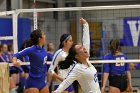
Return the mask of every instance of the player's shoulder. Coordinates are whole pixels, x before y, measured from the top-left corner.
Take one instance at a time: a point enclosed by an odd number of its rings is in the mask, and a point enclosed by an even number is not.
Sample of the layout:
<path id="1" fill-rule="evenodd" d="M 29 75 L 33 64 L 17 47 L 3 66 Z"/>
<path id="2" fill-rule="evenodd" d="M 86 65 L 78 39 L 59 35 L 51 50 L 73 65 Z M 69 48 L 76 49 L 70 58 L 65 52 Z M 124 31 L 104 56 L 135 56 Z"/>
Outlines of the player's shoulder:
<path id="1" fill-rule="evenodd" d="M 121 52 L 121 56 L 127 58 L 126 54 L 122 53 Z"/>
<path id="2" fill-rule="evenodd" d="M 109 57 L 113 55 L 111 53 L 107 53 L 105 56 L 105 57 Z"/>
<path id="3" fill-rule="evenodd" d="M 54 55 L 54 56 L 58 56 L 62 54 L 64 52 L 63 49 L 60 49 L 56 51 Z"/>
<path id="4" fill-rule="evenodd" d="M 55 53 L 55 54 L 63 52 L 63 49 L 58 49 Z"/>
<path id="5" fill-rule="evenodd" d="M 30 51 L 34 49 L 34 46 L 30 46 L 32 47 L 28 47 L 21 51 Z"/>
<path id="6" fill-rule="evenodd" d="M 83 64 L 79 63 L 75 63 L 73 66 L 73 68 L 75 68 L 77 70 L 81 70 L 85 69 L 85 66 Z"/>

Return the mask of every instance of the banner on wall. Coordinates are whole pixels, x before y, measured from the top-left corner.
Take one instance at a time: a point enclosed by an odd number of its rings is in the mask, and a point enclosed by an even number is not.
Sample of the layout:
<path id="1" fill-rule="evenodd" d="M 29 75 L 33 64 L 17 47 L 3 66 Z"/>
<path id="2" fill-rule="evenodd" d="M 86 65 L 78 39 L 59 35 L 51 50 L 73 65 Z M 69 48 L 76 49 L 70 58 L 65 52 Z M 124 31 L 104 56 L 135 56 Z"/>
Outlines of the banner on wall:
<path id="1" fill-rule="evenodd" d="M 124 45 L 129 46 L 139 46 L 140 44 L 140 18 L 124 18 Z"/>

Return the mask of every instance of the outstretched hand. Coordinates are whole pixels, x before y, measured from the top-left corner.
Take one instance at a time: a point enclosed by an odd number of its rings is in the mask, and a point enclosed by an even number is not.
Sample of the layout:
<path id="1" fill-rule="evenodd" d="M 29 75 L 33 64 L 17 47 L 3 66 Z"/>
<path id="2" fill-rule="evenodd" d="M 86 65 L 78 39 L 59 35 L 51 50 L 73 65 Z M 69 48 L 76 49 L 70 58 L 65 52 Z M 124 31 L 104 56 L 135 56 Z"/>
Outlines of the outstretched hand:
<path id="1" fill-rule="evenodd" d="M 82 18 L 80 18 L 80 19 L 80 24 L 82 25 L 86 23 L 88 22 L 84 19 Z"/>

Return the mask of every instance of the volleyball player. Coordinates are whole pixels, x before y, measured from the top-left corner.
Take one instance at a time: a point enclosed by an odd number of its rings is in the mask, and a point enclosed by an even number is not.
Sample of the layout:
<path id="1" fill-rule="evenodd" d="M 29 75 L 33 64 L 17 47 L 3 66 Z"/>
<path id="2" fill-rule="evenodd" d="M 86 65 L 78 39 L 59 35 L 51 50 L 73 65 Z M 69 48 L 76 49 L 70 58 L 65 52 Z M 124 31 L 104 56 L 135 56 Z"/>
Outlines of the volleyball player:
<path id="1" fill-rule="evenodd" d="M 104 67 L 103 82 L 102 93 L 104 93 L 107 80 L 109 79 L 109 93 L 120 93 L 125 91 L 132 92 L 131 76 L 129 64 L 127 63 L 122 63 L 121 60 L 127 60 L 126 54 L 125 56 L 120 50 L 120 44 L 118 40 L 116 39 L 114 39 L 110 41 L 110 52 L 112 53 L 108 53 L 105 57 L 105 60 L 120 60 L 120 63 L 110 63 L 112 64 L 106 63 L 105 62 Z"/>
<path id="2" fill-rule="evenodd" d="M 70 48 L 69 53 L 65 60 L 61 62 L 60 63 L 60 68 L 66 69 L 72 65 L 73 64 L 74 64 L 72 68 L 69 72 L 67 76 L 64 81 L 60 84 L 56 91 L 53 92 L 56 93 L 60 93 L 64 90 L 70 85 L 74 82 L 73 81 L 77 80 L 81 86 L 82 89 L 84 93 L 101 93 L 100 90 L 100 89 L 97 76 L 97 72 L 94 66 L 88 61 L 89 57 L 90 42 L 89 29 L 88 23 L 83 18 L 81 19 L 80 20 L 80 21 L 83 26 L 83 46 L 81 45 L 74 45 Z"/>
<path id="3" fill-rule="evenodd" d="M 54 48 L 54 44 L 51 42 L 50 41 L 47 45 L 47 50 L 48 56 L 49 56 L 47 60 L 50 61 L 54 60 L 53 59 L 55 49 Z"/>
<path id="4" fill-rule="evenodd" d="M 57 51 L 56 52 L 54 55 L 52 63 L 49 69 L 49 73 L 55 78 L 56 78 L 62 82 L 68 73 L 70 68 L 64 70 L 56 67 L 58 67 L 60 61 L 66 60 L 64 59 L 67 57 L 69 49 L 70 49 L 73 43 L 72 38 L 73 37 L 69 34 L 63 34 L 60 39 L 60 41 L 59 50 Z M 71 92 L 73 92 L 74 89 L 72 85 L 64 91 L 64 93 Z M 56 72 L 54 70 L 57 68 L 58 74 L 56 74 Z"/>
<path id="5" fill-rule="evenodd" d="M 29 73 L 29 77 L 27 78 L 25 88 L 26 88 L 25 93 L 49 93 L 49 89 L 48 88 L 46 80 L 45 82 L 46 75 L 46 71 L 47 67 L 46 63 L 47 57 L 47 53 L 44 48 L 45 47 L 43 47 L 46 41 L 46 38 L 44 33 L 39 29 L 36 30 L 35 30 L 30 34 L 30 38 L 32 42 L 33 46 L 30 47 L 25 49 L 24 50 L 19 52 L 15 54 L 14 53 L 13 60 L 13 64 L 18 67 L 20 66 L 20 63 L 16 61 L 18 60 L 16 59 L 22 58 L 24 56 L 28 56 L 30 61 L 30 65 L 31 67 Z"/>

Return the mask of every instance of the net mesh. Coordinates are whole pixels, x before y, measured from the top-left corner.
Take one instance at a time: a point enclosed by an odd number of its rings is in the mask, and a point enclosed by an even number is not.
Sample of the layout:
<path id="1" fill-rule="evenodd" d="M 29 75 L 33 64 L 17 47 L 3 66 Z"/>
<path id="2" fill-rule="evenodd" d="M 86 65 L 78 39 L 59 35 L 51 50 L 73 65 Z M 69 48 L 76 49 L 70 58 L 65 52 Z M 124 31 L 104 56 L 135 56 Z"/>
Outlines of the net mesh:
<path id="1" fill-rule="evenodd" d="M 102 80 L 102 76 L 103 68 L 101 63 L 102 63 L 109 62 L 104 60 L 100 61 L 109 52 L 108 48 L 110 40 L 114 38 L 116 38 L 120 40 L 121 47 L 121 51 L 125 54 L 127 55 L 128 59 L 137 59 L 135 60 L 129 60 L 129 63 L 138 62 L 140 51 L 139 45 L 140 45 L 139 37 L 140 25 L 140 8 L 134 8 L 132 9 L 128 7 L 129 8 L 123 9 L 109 9 L 89 10 L 69 11 L 55 11 L 47 12 L 49 11 L 43 12 L 37 12 L 37 22 L 38 28 L 39 28 L 45 32 L 47 37 L 47 42 L 53 42 L 56 50 L 58 49 L 60 36 L 64 33 L 69 33 L 72 35 L 74 43 L 82 43 L 82 27 L 80 26 L 79 19 L 82 17 L 88 21 L 90 30 L 90 44 L 91 42 L 90 50 L 91 60 L 98 60 L 101 64 L 94 64 L 97 69 L 99 73 L 98 74 L 100 84 L 101 86 Z M 18 49 L 19 48 L 20 51 L 20 49 L 22 42 L 29 38 L 29 34 L 34 28 L 34 23 L 33 12 L 29 13 L 20 13 L 18 17 L 18 37 L 19 37 L 18 41 L 20 41 Z M 132 76 L 133 86 L 138 87 L 139 83 L 140 82 L 138 78 L 140 77 L 137 70 L 134 71 L 132 71 Z M 8 26 L 12 27 L 12 23 Z M 45 45 L 46 50 L 47 49 L 47 45 Z M 93 63 L 95 62 L 99 63 L 96 61 L 92 61 Z M 112 62 L 116 62 L 118 61 L 114 61 Z M 25 34 L 25 36 L 22 35 Z"/>

